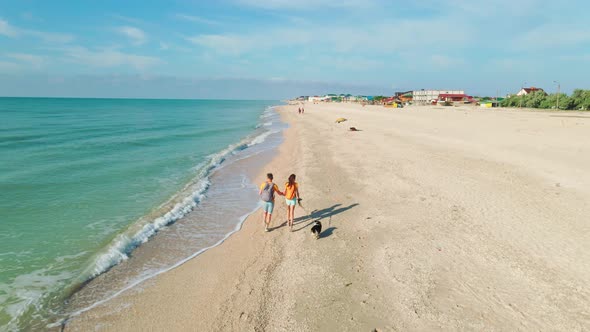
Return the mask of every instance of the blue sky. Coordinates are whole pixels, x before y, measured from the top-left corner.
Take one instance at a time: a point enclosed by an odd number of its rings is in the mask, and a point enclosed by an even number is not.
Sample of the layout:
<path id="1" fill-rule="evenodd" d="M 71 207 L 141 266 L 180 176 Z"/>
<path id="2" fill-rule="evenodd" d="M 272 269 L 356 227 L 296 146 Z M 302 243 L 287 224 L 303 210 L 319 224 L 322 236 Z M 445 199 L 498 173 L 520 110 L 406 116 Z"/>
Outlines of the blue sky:
<path id="1" fill-rule="evenodd" d="M 202 98 L 283 98 L 296 95 L 345 92 L 369 94 L 390 94 L 397 90 L 429 88 L 462 89 L 471 94 L 504 94 L 516 91 L 524 83 L 554 91 L 556 79 L 567 93 L 576 88 L 590 88 L 590 25 L 587 18 L 590 8 L 589 1 L 501 0 L 480 1 L 458 0 L 387 1 L 379 0 L 234 0 L 200 1 L 191 0 L 141 1 L 88 0 L 66 1 L 0 0 L 0 95 L 37 96 Z"/>

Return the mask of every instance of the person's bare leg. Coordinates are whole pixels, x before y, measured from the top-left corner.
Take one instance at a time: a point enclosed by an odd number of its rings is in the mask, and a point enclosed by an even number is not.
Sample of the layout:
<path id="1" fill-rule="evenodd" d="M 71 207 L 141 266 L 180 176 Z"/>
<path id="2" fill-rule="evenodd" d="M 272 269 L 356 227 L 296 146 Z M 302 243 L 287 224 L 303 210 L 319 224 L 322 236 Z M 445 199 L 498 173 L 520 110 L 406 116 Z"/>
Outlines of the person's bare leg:
<path id="1" fill-rule="evenodd" d="M 268 214 L 265 210 L 263 213 L 263 223 L 265 227 L 265 231 L 268 231 L 268 227 L 267 216 Z"/>
<path id="2" fill-rule="evenodd" d="M 291 230 L 292 230 L 293 225 L 294 213 L 294 206 L 289 205 L 288 208 L 288 224 Z"/>
<path id="3" fill-rule="evenodd" d="M 268 219 L 266 226 L 268 230 L 269 226 L 270 228 L 272 215 L 271 213 L 267 213 Z"/>

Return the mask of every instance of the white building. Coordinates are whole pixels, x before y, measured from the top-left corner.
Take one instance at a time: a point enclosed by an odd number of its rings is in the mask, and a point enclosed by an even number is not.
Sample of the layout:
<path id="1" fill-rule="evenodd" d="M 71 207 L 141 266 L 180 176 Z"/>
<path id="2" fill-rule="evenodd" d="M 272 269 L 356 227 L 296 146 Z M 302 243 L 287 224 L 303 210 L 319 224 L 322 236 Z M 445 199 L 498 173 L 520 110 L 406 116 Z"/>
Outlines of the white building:
<path id="1" fill-rule="evenodd" d="M 328 97 L 326 96 L 309 96 L 308 99 L 309 102 L 322 102 L 328 99 Z"/>
<path id="2" fill-rule="evenodd" d="M 528 88 L 522 88 L 517 94 L 517 96 L 521 96 L 530 94 L 535 92 L 540 91 L 546 94 L 544 90 L 540 88 L 532 87 Z"/>
<path id="3" fill-rule="evenodd" d="M 413 92 L 413 101 L 416 103 L 429 103 L 433 101 L 433 100 L 437 100 L 440 94 L 465 94 L 464 90 L 418 90 Z"/>

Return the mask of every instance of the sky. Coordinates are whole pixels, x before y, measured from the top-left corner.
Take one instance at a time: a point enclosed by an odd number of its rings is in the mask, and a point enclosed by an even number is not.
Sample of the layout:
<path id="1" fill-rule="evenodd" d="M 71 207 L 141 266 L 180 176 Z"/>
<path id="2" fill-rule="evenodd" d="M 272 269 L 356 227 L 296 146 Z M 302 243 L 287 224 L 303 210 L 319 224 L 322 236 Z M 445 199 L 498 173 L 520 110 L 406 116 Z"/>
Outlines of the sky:
<path id="1" fill-rule="evenodd" d="M 590 24 L 588 20 L 590 1 L 500 0 L 423 0 L 419 1 L 371 0 L 222 0 L 212 1 L 182 0 L 153 1 L 86 0 L 0 0 L 0 96 L 49 96 L 82 97 L 277 99 L 327 93 L 380 94 L 390 95 L 397 91 L 421 89 L 461 89 L 472 95 L 503 95 L 517 92 L 522 85 L 542 87 L 549 92 L 556 91 L 558 81 L 562 91 L 569 92 L 576 88 L 590 88 Z"/>

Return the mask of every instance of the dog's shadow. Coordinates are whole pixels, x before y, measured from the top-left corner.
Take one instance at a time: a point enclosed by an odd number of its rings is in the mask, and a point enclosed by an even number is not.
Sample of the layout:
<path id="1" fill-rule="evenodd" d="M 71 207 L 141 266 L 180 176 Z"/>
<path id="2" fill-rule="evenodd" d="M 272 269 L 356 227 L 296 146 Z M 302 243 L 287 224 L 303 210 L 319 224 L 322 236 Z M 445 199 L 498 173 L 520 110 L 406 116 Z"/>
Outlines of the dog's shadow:
<path id="1" fill-rule="evenodd" d="M 313 210 L 309 215 L 299 217 L 294 219 L 294 225 L 297 226 L 309 220 L 310 222 L 292 231 L 296 232 L 306 228 L 312 225 L 315 220 L 320 220 L 331 217 L 338 214 L 342 213 L 355 207 L 359 205 L 358 202 L 342 208 L 342 204 L 336 204 L 330 207 L 320 210 Z M 329 227 L 320 234 L 320 238 L 330 236 L 337 227 Z M 330 225 L 322 225 L 325 227 Z"/>
<path id="2" fill-rule="evenodd" d="M 321 232 L 319 237 L 320 239 L 323 238 L 328 237 L 333 234 L 334 230 L 338 229 L 336 228 L 338 227 L 333 227 L 333 226 L 326 229 L 322 232 Z"/>

